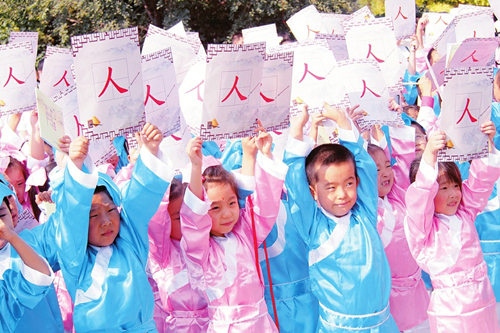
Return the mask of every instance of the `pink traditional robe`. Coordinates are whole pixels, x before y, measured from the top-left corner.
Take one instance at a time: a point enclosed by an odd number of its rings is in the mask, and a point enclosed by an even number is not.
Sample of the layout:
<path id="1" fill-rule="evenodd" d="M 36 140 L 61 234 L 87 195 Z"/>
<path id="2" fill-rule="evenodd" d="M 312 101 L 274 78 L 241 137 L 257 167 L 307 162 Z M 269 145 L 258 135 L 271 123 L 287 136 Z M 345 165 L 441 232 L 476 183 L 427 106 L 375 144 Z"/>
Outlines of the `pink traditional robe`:
<path id="1" fill-rule="evenodd" d="M 249 197 L 254 205 L 253 209 L 256 231 L 257 245 L 260 245 L 272 229 L 278 214 L 283 184 L 288 168 L 281 162 L 271 160 L 258 153 L 255 171 L 256 189 L 246 200 L 245 208 L 241 209 L 239 219 L 231 232 L 222 237 L 210 236 L 212 221 L 208 213 L 211 203 L 204 192 L 203 202 L 187 188 L 181 212 L 181 228 L 183 236 L 181 243 L 186 256 L 189 278 L 193 287 L 203 291 L 208 303 L 208 309 L 210 321 L 208 331 L 221 333 L 234 332 L 256 333 L 267 332 L 277 332 L 276 326 L 269 314 L 264 297 L 264 287 L 261 277 L 262 272 L 255 258 L 252 224 L 252 212 Z"/>
<path id="2" fill-rule="evenodd" d="M 441 332 L 466 333 L 485 333 L 500 332 L 495 309 L 496 303 L 493 291 L 487 275 L 487 268 L 482 252 L 474 222 L 477 215 L 485 208 L 494 185 L 500 174 L 500 155 L 496 149 L 488 158 L 472 161 L 469 179 L 463 182 L 462 191 L 462 200 L 456 213 L 451 216 L 435 213 L 434 199 L 439 189 L 437 181 L 438 173 L 438 165 L 430 166 L 422 159 L 415 183 L 410 186 L 406 194 L 407 216 L 405 220 L 405 230 L 411 252 L 421 268 L 429 273 L 434 287 L 428 311 L 430 326 L 433 333 Z"/>
<path id="3" fill-rule="evenodd" d="M 168 209 L 170 191 L 167 190 L 157 211 L 149 223 L 148 231 L 150 250 L 149 248 L 148 266 L 152 278 L 150 282 L 155 296 L 155 321 L 159 333 L 167 332 L 192 333 L 206 332 L 208 325 L 208 316 L 207 303 L 202 292 L 191 288 L 188 277 L 186 264 L 182 252 L 179 241 L 170 238 L 171 230 L 171 222 Z M 130 179 L 133 166 L 132 162 L 121 169 L 114 180 L 120 188 Z"/>
<path id="4" fill-rule="evenodd" d="M 421 271 L 410 251 L 404 230 L 404 220 L 406 213 L 405 194 L 409 186 L 409 167 L 415 156 L 414 129 L 408 126 L 401 128 L 390 127 L 390 136 L 392 152 L 392 157 L 396 159 L 396 163 L 392 167 L 394 174 L 394 182 L 391 191 L 382 199 L 378 198 L 377 221 L 377 229 L 381 238 L 391 269 L 391 294 L 389 299 L 391 312 L 400 330 L 407 330 L 419 324 L 427 319 L 427 310 L 429 303 L 429 296 L 424 282 L 421 277 Z M 385 150 L 388 161 L 392 161 L 385 136 L 378 145 Z"/>

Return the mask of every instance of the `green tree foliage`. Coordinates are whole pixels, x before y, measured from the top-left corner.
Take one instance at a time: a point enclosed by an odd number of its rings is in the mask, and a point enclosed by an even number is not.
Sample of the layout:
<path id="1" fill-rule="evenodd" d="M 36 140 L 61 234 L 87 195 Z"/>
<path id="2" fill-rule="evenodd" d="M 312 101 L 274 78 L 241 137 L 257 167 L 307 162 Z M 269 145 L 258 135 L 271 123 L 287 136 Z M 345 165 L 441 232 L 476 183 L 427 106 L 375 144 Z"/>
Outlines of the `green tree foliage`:
<path id="1" fill-rule="evenodd" d="M 416 4 L 420 12 L 449 12 L 452 8 L 456 7 L 460 4 L 466 4 L 480 6 L 489 6 L 488 0 L 422 0 L 416 0 Z M 368 5 L 373 13 L 377 16 L 383 16 L 385 12 L 385 0 L 359 0 L 359 3 L 363 6 Z"/>

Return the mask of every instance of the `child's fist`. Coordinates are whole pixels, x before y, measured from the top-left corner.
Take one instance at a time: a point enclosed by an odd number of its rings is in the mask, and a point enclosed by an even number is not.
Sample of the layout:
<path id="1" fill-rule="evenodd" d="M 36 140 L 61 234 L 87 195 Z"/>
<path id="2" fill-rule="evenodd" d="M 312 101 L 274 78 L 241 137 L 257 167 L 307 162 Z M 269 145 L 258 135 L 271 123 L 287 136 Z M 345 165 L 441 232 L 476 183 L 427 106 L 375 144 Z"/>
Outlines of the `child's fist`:
<path id="1" fill-rule="evenodd" d="M 201 168 L 203 155 L 202 154 L 202 146 L 203 142 L 200 137 L 197 137 L 190 139 L 186 148 L 186 151 L 188 155 L 193 166 Z"/>
<path id="2" fill-rule="evenodd" d="M 159 149 L 159 147 L 163 139 L 163 135 L 157 126 L 149 123 L 146 123 L 140 134 L 141 142 L 142 140 L 142 145 L 154 155 L 157 156 Z"/>
<path id="3" fill-rule="evenodd" d="M 243 155 L 255 157 L 258 151 L 258 149 L 256 143 L 256 138 L 254 137 L 246 137 L 241 139 L 241 143 L 242 147 Z"/>
<path id="4" fill-rule="evenodd" d="M 426 148 L 426 150 L 429 150 L 432 154 L 437 154 L 437 152 L 445 147 L 446 143 L 446 136 L 445 132 L 441 131 L 436 131 L 430 134 Z"/>
<path id="5" fill-rule="evenodd" d="M 486 121 L 485 123 L 481 124 L 480 129 L 484 134 L 488 135 L 490 141 L 492 141 L 496 133 L 496 129 L 495 124 L 491 121 Z"/>
<path id="6" fill-rule="evenodd" d="M 83 165 L 83 163 L 88 153 L 89 143 L 88 139 L 82 136 L 80 136 L 71 142 L 69 149 L 69 157 L 72 162 L 81 170 Z"/>

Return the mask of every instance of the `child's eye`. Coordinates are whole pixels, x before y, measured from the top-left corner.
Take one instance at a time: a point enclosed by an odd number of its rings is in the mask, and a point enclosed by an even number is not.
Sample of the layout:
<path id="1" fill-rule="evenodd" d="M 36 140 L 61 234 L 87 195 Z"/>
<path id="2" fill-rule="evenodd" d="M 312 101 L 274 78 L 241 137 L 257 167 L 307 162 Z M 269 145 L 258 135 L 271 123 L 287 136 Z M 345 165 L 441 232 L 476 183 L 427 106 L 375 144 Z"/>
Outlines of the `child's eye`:
<path id="1" fill-rule="evenodd" d="M 441 190 L 446 190 L 448 188 L 446 187 L 442 187 Z"/>
<path id="2" fill-rule="evenodd" d="M 115 208 L 112 208 L 107 211 L 110 212 L 111 212 L 115 210 Z"/>
<path id="3" fill-rule="evenodd" d="M 236 204 L 236 201 L 232 201 L 231 203 L 230 201 L 230 206 L 232 206 Z"/>
<path id="4" fill-rule="evenodd" d="M 213 208 L 212 206 L 210 210 L 216 210 L 220 208 L 218 206 L 214 206 Z"/>
<path id="5" fill-rule="evenodd" d="M 455 188 L 459 188 L 459 185 L 457 184 L 454 185 Z"/>
<path id="6" fill-rule="evenodd" d="M 353 185 L 353 182 L 349 182 L 348 181 L 347 186 L 349 186 Z"/>
<path id="7" fill-rule="evenodd" d="M 92 215 L 88 218 L 93 218 L 98 217 L 98 214 L 94 214 L 96 215 Z"/>

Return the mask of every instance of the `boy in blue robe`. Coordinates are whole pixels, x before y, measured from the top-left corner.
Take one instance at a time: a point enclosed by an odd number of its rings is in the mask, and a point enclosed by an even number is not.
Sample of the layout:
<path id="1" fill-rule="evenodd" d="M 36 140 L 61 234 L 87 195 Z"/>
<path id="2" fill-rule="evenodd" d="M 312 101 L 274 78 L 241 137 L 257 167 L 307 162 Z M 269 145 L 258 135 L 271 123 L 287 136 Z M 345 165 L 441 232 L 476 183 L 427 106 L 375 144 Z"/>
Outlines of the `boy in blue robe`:
<path id="1" fill-rule="evenodd" d="M 338 123 L 341 145 L 328 144 L 319 146 L 311 151 L 315 143 L 303 136 L 303 127 L 307 121 L 308 116 L 305 110 L 293 120 L 290 132 L 291 137 L 285 151 L 284 162 L 290 167 L 285 182 L 288 193 L 288 202 L 290 206 L 290 216 L 300 235 L 308 247 L 309 268 L 312 290 L 320 302 L 317 332 L 399 332 L 389 310 L 389 299 L 391 288 L 391 274 L 383 246 L 376 229 L 378 196 L 376 183 L 377 171 L 375 164 L 364 148 L 362 138 L 352 130 L 352 126 L 345 113 L 325 105 L 324 115 Z"/>
<path id="2" fill-rule="evenodd" d="M 54 276 L 52 271 L 45 260 L 40 257 L 26 242 L 15 233 L 8 198 L 15 194 L 2 182 L 0 182 L 0 289 L 0 333 L 6 332 L 13 333 L 17 325 L 25 310 L 34 308 L 45 296 L 50 289 Z"/>
<path id="3" fill-rule="evenodd" d="M 154 298 L 145 270 L 148 256 L 149 244 L 147 232 L 149 222 L 157 209 L 174 173 L 161 159 L 159 148 L 163 135 L 156 126 L 146 124 L 141 133 L 143 144 L 140 155 L 136 163 L 130 180 L 123 188 L 121 192 L 108 176 L 94 172 L 90 174 L 82 171 L 84 161 L 88 152 L 88 140 L 82 137 L 77 138 L 71 143 L 69 155 L 70 159 L 66 168 L 63 181 L 54 186 L 53 198 L 57 208 L 51 218 L 56 221 L 55 234 L 51 241 L 58 247 L 57 256 L 68 291 L 74 303 L 73 321 L 76 332 L 132 332 L 136 333 L 157 332 L 153 318 Z"/>

